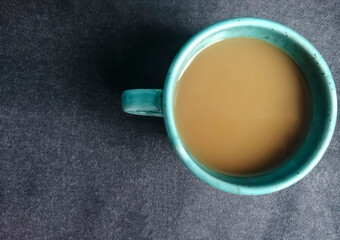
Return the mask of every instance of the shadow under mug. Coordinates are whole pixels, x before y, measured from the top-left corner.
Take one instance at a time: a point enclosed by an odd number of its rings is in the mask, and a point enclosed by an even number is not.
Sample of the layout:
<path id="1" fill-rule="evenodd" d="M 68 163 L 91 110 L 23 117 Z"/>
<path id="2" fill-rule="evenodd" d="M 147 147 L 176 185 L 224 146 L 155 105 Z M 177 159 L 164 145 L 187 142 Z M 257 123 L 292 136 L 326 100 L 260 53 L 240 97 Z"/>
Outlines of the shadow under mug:
<path id="1" fill-rule="evenodd" d="M 200 179 L 206 183 L 218 189 L 231 193 L 249 195 L 255 195 L 271 193 L 285 188 L 297 182 L 310 172 L 323 156 L 330 142 L 336 123 L 337 109 L 336 90 L 331 73 L 326 63 L 318 51 L 303 37 L 289 28 L 277 23 L 263 19 L 251 18 L 236 18 L 217 23 L 201 31 L 192 37 L 181 49 L 171 64 L 165 81 L 164 90 L 152 89 L 144 89 L 126 90 L 122 95 L 122 106 L 124 111 L 130 114 L 164 117 L 167 132 L 175 152 L 187 168 Z M 252 177 L 237 177 L 221 174 L 208 169 L 195 159 L 185 147 L 182 142 L 176 127 L 173 110 L 173 99 L 175 87 L 180 75 L 196 54 L 206 47 L 220 40 L 235 37 L 248 37 L 260 39 L 275 45 L 285 51 L 297 64 L 304 75 L 312 94 L 313 108 L 313 114 L 311 126 L 304 142 L 298 150 L 284 165 L 265 174 Z"/>

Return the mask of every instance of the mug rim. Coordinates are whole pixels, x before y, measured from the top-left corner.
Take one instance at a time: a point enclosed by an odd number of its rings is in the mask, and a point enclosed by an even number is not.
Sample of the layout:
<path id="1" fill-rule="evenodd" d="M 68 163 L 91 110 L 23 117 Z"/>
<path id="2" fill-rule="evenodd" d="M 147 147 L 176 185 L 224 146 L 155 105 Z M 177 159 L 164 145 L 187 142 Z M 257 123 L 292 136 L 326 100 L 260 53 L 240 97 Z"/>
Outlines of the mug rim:
<path id="1" fill-rule="evenodd" d="M 281 190 L 290 186 L 305 177 L 316 165 L 320 160 L 325 152 L 331 140 L 335 128 L 337 113 L 337 99 L 334 81 L 328 66 L 321 55 L 312 44 L 299 34 L 293 30 L 283 25 L 269 20 L 257 18 L 235 18 L 222 21 L 214 24 L 198 32 L 186 42 L 176 55 L 168 71 L 164 85 L 163 98 L 163 109 L 166 128 L 171 143 L 177 155 L 187 168 L 195 175 L 204 182 L 216 188 L 230 193 L 246 195 L 257 195 L 266 194 Z M 269 28 L 282 33 L 288 33 L 290 37 L 295 42 L 306 48 L 308 52 L 313 54 L 319 63 L 319 66 L 328 74 L 330 85 L 326 88 L 331 100 L 331 111 L 330 122 L 324 131 L 328 131 L 322 140 L 316 154 L 304 167 L 299 174 L 294 174 L 287 178 L 283 178 L 275 183 L 266 183 L 254 186 L 249 186 L 239 185 L 231 182 L 225 181 L 209 173 L 196 163 L 192 156 L 186 150 L 180 139 L 175 123 L 173 111 L 173 95 L 169 90 L 174 89 L 178 78 L 175 74 L 179 72 L 181 64 L 187 64 L 185 58 L 195 45 L 203 39 L 221 30 L 236 26 L 252 26 Z M 249 178 L 257 178 L 256 177 L 247 177 Z"/>

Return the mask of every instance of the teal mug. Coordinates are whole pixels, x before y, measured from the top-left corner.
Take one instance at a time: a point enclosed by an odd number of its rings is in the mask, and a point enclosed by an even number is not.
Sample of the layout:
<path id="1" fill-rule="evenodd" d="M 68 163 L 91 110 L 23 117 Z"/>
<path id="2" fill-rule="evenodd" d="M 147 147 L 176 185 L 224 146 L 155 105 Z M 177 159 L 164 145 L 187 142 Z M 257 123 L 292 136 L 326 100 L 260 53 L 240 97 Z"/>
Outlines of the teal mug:
<path id="1" fill-rule="evenodd" d="M 163 90 L 153 89 L 144 89 L 126 90 L 122 95 L 122 107 L 125 112 L 138 115 L 164 117 L 167 132 L 175 152 L 187 168 L 200 179 L 206 183 L 218 189 L 231 193 L 249 195 L 255 195 L 271 193 L 285 188 L 297 182 L 310 172 L 323 156 L 330 142 L 335 127 L 337 114 L 337 100 L 334 82 L 328 66 L 318 51 L 309 42 L 296 32 L 282 25 L 268 20 L 252 18 L 236 18 L 217 23 L 201 31 L 191 38 L 181 49 L 173 61 L 167 74 Z M 304 142 L 295 154 L 284 165 L 265 174 L 251 177 L 240 177 L 230 176 L 212 171 L 201 164 L 188 152 L 182 142 L 176 127 L 173 110 L 173 97 L 176 84 L 183 70 L 193 57 L 204 48 L 220 40 L 235 37 L 250 37 L 263 40 L 279 47 L 292 57 L 303 73 L 311 91 L 313 104 L 313 114 L 311 126 Z"/>

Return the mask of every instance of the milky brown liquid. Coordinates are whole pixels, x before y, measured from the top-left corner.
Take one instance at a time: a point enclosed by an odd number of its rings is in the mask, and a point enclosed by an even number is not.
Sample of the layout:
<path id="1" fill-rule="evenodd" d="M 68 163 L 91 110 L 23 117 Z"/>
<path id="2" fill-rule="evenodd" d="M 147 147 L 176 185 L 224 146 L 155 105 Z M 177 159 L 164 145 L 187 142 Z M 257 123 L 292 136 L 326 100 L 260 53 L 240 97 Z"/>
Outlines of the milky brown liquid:
<path id="1" fill-rule="evenodd" d="M 233 38 L 214 43 L 195 56 L 178 81 L 174 96 L 174 109 L 175 123 L 182 141 L 186 148 L 196 159 L 209 168 L 222 173 L 234 175 L 252 175 L 265 172 L 279 165 L 295 152 L 305 137 L 310 124 L 312 107 L 310 93 L 302 74 L 292 59 L 280 49 L 270 44 L 260 40 L 249 38 Z"/>

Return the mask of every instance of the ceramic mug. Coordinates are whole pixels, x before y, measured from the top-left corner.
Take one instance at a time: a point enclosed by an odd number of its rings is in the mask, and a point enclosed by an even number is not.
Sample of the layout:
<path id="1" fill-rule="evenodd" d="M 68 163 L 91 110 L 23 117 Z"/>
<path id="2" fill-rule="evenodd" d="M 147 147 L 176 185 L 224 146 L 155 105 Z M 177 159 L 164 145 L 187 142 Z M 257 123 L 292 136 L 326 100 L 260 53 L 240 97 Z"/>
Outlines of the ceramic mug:
<path id="1" fill-rule="evenodd" d="M 167 132 L 175 152 L 187 168 L 200 179 L 206 183 L 218 189 L 231 193 L 249 195 L 255 195 L 271 193 L 285 188 L 297 182 L 312 170 L 322 157 L 329 144 L 336 124 L 337 108 L 336 92 L 334 82 L 330 71 L 326 63 L 318 51 L 303 37 L 289 28 L 274 22 L 262 19 L 252 18 L 236 18 L 217 23 L 203 30 L 192 37 L 181 49 L 173 61 L 167 74 L 163 90 L 153 89 L 144 89 L 126 90 L 122 95 L 122 108 L 127 113 L 140 115 L 164 117 Z M 183 144 L 177 130 L 174 118 L 173 105 L 174 90 L 181 74 L 192 58 L 204 48 L 220 40 L 235 37 L 249 37 L 263 40 L 279 47 L 292 57 L 303 73 L 311 91 L 313 104 L 313 115 L 310 129 L 304 142 L 295 154 L 279 168 L 262 175 L 251 177 L 240 177 L 230 176 L 212 171 L 201 164 L 190 154 Z"/>

